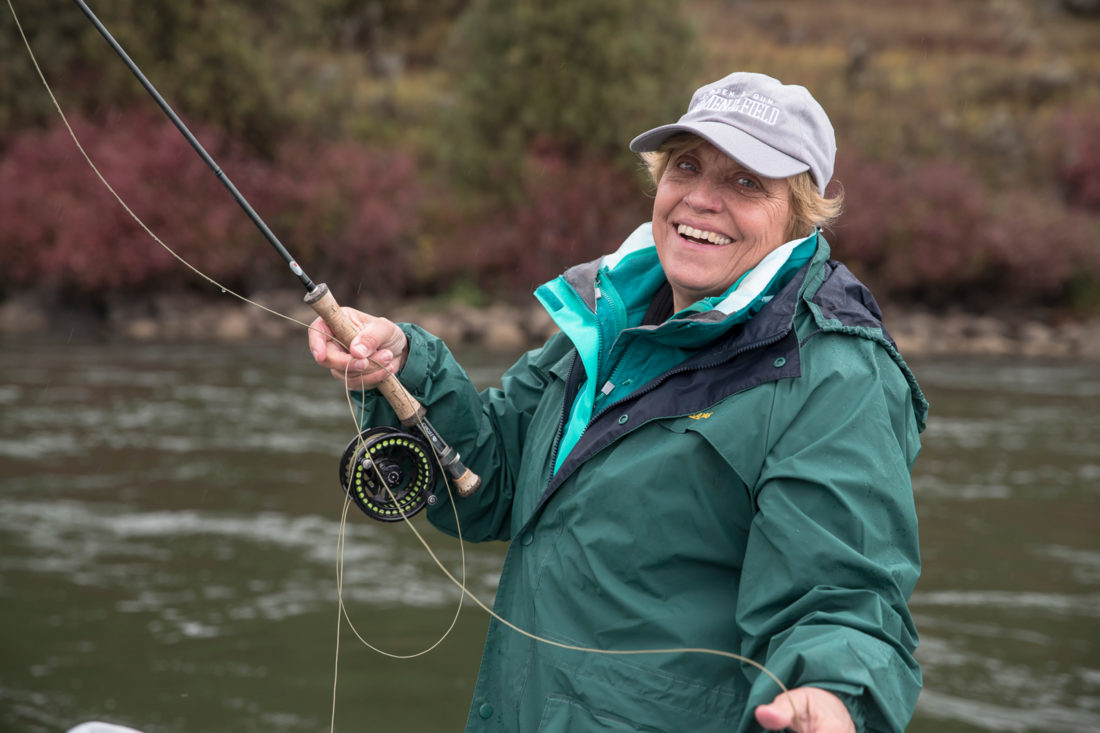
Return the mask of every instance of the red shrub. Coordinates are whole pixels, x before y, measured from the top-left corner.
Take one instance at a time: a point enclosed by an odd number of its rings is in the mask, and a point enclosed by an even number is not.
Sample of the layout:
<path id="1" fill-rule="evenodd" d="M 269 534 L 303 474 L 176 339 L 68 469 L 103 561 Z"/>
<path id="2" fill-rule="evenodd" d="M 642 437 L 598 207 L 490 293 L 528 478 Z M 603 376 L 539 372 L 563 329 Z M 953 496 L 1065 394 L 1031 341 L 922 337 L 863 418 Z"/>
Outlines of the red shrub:
<path id="1" fill-rule="evenodd" d="M 906 287 L 915 293 L 948 294 L 964 288 L 976 278 L 983 264 L 982 226 L 987 224 L 990 212 L 985 189 L 982 183 L 961 166 L 951 162 L 934 160 L 917 166 L 903 181 L 906 193 L 905 205 L 891 218 L 896 228 L 883 264 L 883 273 L 888 287 Z"/>
<path id="2" fill-rule="evenodd" d="M 1097 244 L 1099 220 L 1084 213 L 1068 211 L 1063 205 L 1029 187 L 994 197 L 982 182 L 964 168 L 952 162 L 934 159 L 904 170 L 850 156 L 838 161 L 838 175 L 844 186 L 846 211 L 832 236 L 835 254 L 863 277 L 879 297 L 922 303 L 936 307 L 988 308 L 1035 305 L 1073 305 L 1076 283 L 1100 283 L 1100 248 Z"/>
<path id="3" fill-rule="evenodd" d="M 864 276 L 875 291 L 885 296 L 907 298 L 944 295 L 958 290 L 973 281 L 983 264 L 982 227 L 990 214 L 984 188 L 978 180 L 961 167 L 947 161 L 931 161 L 906 170 L 848 156 L 838 163 L 838 176 L 845 188 L 845 212 L 836 228 L 836 254 Z"/>
<path id="4" fill-rule="evenodd" d="M 27 132 L 15 138 L 0 162 L 0 221 L 0 253 L 16 264 L 12 271 L 12 283 L 60 291 L 96 292 L 132 287 L 149 287 L 172 279 L 192 277 L 135 223 L 90 169 L 63 125 L 44 132 Z M 161 238 L 187 260 L 217 279 L 238 275 L 248 255 L 239 245 L 250 224 L 241 222 L 235 204 L 173 128 L 142 114 L 127 114 L 96 125 L 79 118 L 72 121 L 73 128 L 95 165 L 128 205 Z M 221 157 L 247 169 L 246 160 L 212 130 L 199 129 L 196 133 Z"/>
<path id="5" fill-rule="evenodd" d="M 402 295 L 423 276 L 418 267 L 422 254 L 417 247 L 421 236 L 421 210 L 426 194 L 411 156 L 393 151 L 373 151 L 345 141 L 322 147 L 289 142 L 279 150 L 277 163 L 265 185 L 266 197 L 280 229 L 288 239 L 284 242 L 316 280 L 327 280 L 331 285 L 364 289 L 383 295 Z"/>
<path id="6" fill-rule="evenodd" d="M 1058 206 L 1056 201 L 1040 196 L 1029 190 L 1018 190 L 1005 197 L 998 216 L 990 223 L 986 238 L 990 264 L 989 271 L 997 279 L 989 284 L 1003 301 L 1011 305 L 1070 305 L 1078 295 L 1072 289 L 1085 285 L 1096 287 L 1100 281 L 1100 218 L 1078 211 L 1068 211 Z"/>
<path id="7" fill-rule="evenodd" d="M 593 259 L 614 250 L 635 227 L 650 218 L 652 205 L 635 176 L 598 157 L 575 159 L 547 149 L 535 149 L 528 155 L 522 179 L 516 183 L 523 191 L 519 204 L 505 208 L 468 225 L 467 233 L 455 238 L 464 245 L 459 251 L 464 261 L 448 264 L 459 276 L 481 283 L 485 290 L 502 295 L 527 294 L 536 286 L 560 273 L 566 267 Z"/>
<path id="8" fill-rule="evenodd" d="M 1067 201 L 1073 205 L 1100 212 L 1100 105 L 1095 105 L 1090 109 L 1064 115 L 1059 122 L 1055 138 L 1060 142 L 1059 158 L 1056 163 L 1056 171 Z"/>
<path id="9" fill-rule="evenodd" d="M 310 149 L 300 145 L 286 145 L 275 164 L 255 158 L 217 132 L 194 125 L 194 134 L 305 269 L 349 281 L 358 273 L 367 273 L 370 286 L 398 293 L 414 276 L 409 244 L 415 237 L 420 189 L 412 159 L 397 154 L 372 152 L 350 144 Z M 48 131 L 25 133 L 15 138 L 0 162 L 0 254 L 8 263 L 12 285 L 94 296 L 121 289 L 202 286 L 202 281 L 162 249 L 136 224 L 96 177 L 62 125 Z M 74 119 L 73 127 L 95 164 L 134 212 L 179 255 L 208 275 L 232 287 L 293 284 L 288 269 L 214 175 L 169 123 L 140 113 L 121 115 L 103 124 Z"/>
<path id="10" fill-rule="evenodd" d="M 834 255 L 856 270 L 863 272 L 877 271 L 882 265 L 891 231 L 895 225 L 894 218 L 905 205 L 905 191 L 896 170 L 880 162 L 868 160 L 851 154 L 838 154 L 835 178 L 840 184 L 845 194 L 843 215 L 834 227 L 834 231 L 825 233 L 833 247 Z"/>

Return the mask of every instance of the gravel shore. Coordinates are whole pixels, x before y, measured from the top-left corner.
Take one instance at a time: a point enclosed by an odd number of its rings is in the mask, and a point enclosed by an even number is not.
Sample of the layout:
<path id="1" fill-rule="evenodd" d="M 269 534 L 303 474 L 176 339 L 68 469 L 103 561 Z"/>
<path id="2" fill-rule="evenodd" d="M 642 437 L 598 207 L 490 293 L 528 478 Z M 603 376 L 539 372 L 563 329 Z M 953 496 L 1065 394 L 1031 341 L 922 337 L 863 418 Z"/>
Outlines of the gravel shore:
<path id="1" fill-rule="evenodd" d="M 10 298 L 0 304 L 0 335 L 70 332 L 74 329 L 98 331 L 120 340 L 227 340 L 291 338 L 305 330 L 303 326 L 257 307 L 228 299 L 224 303 L 196 296 L 171 295 L 138 302 L 129 301 L 107 309 L 107 314 L 92 314 L 48 307 L 31 296 Z M 946 355 L 967 355 L 1075 359 L 1100 362 L 1100 321 L 1032 316 L 1020 318 L 961 313 L 941 314 L 899 307 L 884 307 L 886 325 L 904 355 L 911 357 Z M 539 345 L 557 329 L 538 303 L 521 306 L 499 303 L 484 307 L 426 302 L 392 304 L 359 302 L 344 302 L 366 311 L 384 314 L 394 320 L 415 322 L 454 347 L 476 346 L 493 350 L 517 352 Z M 256 294 L 253 301 L 306 324 L 315 317 L 295 290 Z"/>

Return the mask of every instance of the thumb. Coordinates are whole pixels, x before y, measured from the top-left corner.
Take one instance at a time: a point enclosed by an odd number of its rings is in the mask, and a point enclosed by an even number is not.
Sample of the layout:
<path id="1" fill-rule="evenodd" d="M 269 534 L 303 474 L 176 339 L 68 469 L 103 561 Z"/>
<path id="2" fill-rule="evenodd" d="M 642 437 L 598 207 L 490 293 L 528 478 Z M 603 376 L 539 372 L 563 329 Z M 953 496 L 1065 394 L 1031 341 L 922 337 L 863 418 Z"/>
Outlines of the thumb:
<path id="1" fill-rule="evenodd" d="M 781 730 L 794 726 L 796 721 L 796 711 L 793 705 L 793 700 L 786 694 L 779 696 L 769 704 L 758 706 L 754 711 L 757 722 L 766 730 Z"/>
<path id="2" fill-rule="evenodd" d="M 823 689 L 807 686 L 785 692 L 776 697 L 770 704 L 758 706 L 754 712 L 758 723 L 767 730 L 781 730 L 785 728 L 791 728 L 804 733 L 855 733 L 855 726 L 845 704 L 834 694 Z"/>

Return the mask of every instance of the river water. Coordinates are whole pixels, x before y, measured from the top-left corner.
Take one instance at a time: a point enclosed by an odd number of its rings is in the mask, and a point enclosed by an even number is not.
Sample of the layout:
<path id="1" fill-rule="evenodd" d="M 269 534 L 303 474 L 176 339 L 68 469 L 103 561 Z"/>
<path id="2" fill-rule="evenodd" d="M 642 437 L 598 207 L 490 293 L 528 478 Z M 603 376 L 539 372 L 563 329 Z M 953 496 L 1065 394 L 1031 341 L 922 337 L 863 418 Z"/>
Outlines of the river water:
<path id="1" fill-rule="evenodd" d="M 434 565 L 409 528 L 349 515 L 345 533 L 343 596 L 351 622 L 365 641 L 391 654 L 416 654 L 444 635 L 459 609 L 456 627 L 432 653 L 396 660 L 373 651 L 337 622 L 337 565 L 342 501 L 337 478 L 337 460 L 355 429 L 339 385 L 314 367 L 301 342 L 259 345 L 75 343 L 64 339 L 34 343 L 7 338 L 0 351 L 0 733 L 53 733 L 90 719 L 111 720 L 154 733 L 288 732 L 337 731 L 456 731 L 464 721 L 487 620 Z M 922 636 L 918 653 L 927 681 L 910 731 L 1100 731 L 1100 664 L 1097 660 L 1100 607 L 1100 370 L 1096 364 L 957 359 L 913 363 L 934 408 L 915 476 L 925 570 L 911 604 Z M 504 550 L 498 546 L 466 546 L 466 577 L 474 593 L 490 602 Z M 509 359 L 506 355 L 469 354 L 465 362 L 476 382 L 488 386 Z M 415 521 L 446 567 L 461 573 L 462 547 Z"/>

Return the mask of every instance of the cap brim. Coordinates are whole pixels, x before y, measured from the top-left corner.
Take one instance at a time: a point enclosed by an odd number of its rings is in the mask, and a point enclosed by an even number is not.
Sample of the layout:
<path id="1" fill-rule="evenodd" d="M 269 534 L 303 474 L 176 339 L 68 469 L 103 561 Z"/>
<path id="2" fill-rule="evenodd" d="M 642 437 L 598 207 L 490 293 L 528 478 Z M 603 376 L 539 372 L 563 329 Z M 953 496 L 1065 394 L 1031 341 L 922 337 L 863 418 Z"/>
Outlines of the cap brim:
<path id="1" fill-rule="evenodd" d="M 700 121 L 692 123 L 679 123 L 661 126 L 640 135 L 632 140 L 629 147 L 633 152 L 648 152 L 657 150 L 668 138 L 678 133 L 692 133 L 706 140 L 727 155 L 759 175 L 775 179 L 786 178 L 810 170 L 810 166 L 761 142 L 754 137 L 732 126 L 720 122 Z"/>

